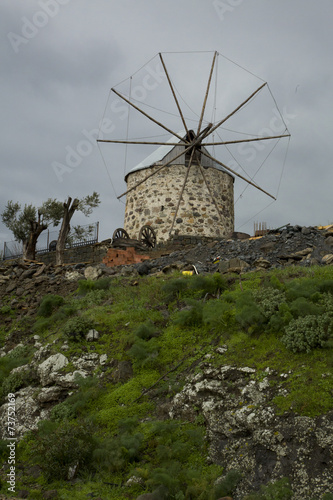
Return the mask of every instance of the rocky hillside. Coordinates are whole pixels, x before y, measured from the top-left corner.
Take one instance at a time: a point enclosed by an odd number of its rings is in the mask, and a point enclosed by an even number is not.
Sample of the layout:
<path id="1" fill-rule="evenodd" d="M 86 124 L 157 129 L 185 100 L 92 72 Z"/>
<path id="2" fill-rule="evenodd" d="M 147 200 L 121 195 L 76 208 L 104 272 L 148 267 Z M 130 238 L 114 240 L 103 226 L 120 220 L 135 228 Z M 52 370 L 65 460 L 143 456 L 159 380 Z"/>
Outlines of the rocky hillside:
<path id="1" fill-rule="evenodd" d="M 0 270 L 0 334 L 1 432 L 0 451 L 3 461 L 0 496 L 36 499 L 52 498 L 67 499 L 217 499 L 228 497 L 238 500 L 264 499 L 328 500 L 333 498 L 333 402 L 332 381 L 333 315 L 333 234 L 330 229 L 304 228 L 295 226 L 259 239 L 221 241 L 166 251 L 141 264 L 112 268 L 79 264 L 57 268 L 34 262 L 4 262 Z"/>

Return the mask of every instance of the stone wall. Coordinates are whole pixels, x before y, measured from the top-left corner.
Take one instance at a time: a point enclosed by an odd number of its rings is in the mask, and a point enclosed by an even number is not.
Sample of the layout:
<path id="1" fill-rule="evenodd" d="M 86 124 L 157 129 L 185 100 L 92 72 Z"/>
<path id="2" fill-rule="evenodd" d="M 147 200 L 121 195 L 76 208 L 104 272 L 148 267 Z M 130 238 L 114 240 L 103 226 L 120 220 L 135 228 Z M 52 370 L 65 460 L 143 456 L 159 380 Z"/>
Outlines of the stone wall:
<path id="1" fill-rule="evenodd" d="M 215 205 L 204 181 L 199 166 L 194 164 L 191 167 L 174 226 L 173 233 L 178 235 L 216 237 L 218 238 L 230 236 L 234 230 L 234 217 L 233 176 L 215 168 L 205 168 L 204 172 L 209 186 L 222 216 L 221 220 Z M 144 225 L 151 225 L 157 233 L 157 242 L 166 241 L 169 237 L 172 222 L 180 195 L 187 169 L 186 165 L 171 165 L 151 177 L 136 188 L 127 195 L 124 226 L 131 238 L 138 238 L 140 228 Z M 150 174 L 157 170 L 160 166 L 153 166 L 148 169 L 134 171 L 127 176 L 127 189 L 131 188 Z"/>
<path id="2" fill-rule="evenodd" d="M 107 253 L 109 245 L 102 242 L 96 244 L 83 246 L 65 250 L 64 255 L 64 264 L 77 263 L 85 263 L 96 264 L 101 262 Z M 38 254 L 35 259 L 46 264 L 55 264 L 56 258 L 56 251 L 52 252 L 48 252 L 44 254 Z"/>

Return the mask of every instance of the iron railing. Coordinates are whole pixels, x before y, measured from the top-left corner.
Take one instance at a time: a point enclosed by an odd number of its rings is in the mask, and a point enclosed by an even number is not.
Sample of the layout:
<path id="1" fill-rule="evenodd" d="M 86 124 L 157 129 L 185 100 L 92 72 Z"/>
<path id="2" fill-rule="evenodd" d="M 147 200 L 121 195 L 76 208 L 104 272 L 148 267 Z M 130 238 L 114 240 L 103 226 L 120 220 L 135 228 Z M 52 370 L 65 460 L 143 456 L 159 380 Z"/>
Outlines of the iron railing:
<path id="1" fill-rule="evenodd" d="M 86 237 L 78 239 L 73 236 L 69 235 L 66 245 L 66 249 L 80 247 L 90 245 L 98 242 L 99 222 L 82 226 L 82 229 L 88 233 Z M 44 254 L 55 250 L 55 246 L 59 235 L 59 231 L 46 231 L 41 234 L 37 242 L 36 249 L 36 254 Z M 23 245 L 16 241 L 4 242 L 3 260 L 19 258 L 23 256 Z"/>

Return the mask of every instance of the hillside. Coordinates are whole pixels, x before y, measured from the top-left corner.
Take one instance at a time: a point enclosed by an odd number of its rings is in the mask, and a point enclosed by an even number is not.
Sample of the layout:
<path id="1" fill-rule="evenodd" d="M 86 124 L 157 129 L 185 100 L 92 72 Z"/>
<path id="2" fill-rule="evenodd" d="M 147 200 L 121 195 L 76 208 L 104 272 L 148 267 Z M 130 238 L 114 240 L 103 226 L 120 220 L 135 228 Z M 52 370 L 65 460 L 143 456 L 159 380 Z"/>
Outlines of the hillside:
<path id="1" fill-rule="evenodd" d="M 215 500 L 228 496 L 236 500 L 329 500 L 333 498 L 333 392 L 332 388 L 333 308 L 333 267 L 319 260 L 329 254 L 329 234 L 294 231 L 294 235 L 286 235 L 287 247 L 278 241 L 272 253 L 267 254 L 267 246 L 276 235 L 248 243 L 234 242 L 227 261 L 221 243 L 164 256 L 155 261 L 114 270 L 81 265 L 63 268 L 13 262 L 3 267 L 0 279 L 0 329 L 1 435 L 0 450 L 4 465 L 1 470 L 1 498 L 137 500 L 190 499 Z M 8 480 L 14 480 L 15 488 L 10 492 Z M 259 244 L 263 249 L 265 260 L 258 252 Z M 198 275 L 182 272 L 193 270 L 194 265 Z M 11 472 L 9 458 L 16 460 Z"/>

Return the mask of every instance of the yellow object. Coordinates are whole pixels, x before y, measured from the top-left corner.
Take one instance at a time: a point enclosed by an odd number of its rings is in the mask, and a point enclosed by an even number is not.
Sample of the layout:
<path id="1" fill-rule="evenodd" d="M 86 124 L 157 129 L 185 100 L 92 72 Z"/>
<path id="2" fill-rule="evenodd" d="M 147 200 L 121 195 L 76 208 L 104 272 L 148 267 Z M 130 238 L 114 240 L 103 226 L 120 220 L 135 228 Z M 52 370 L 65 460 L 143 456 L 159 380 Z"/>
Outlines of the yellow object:
<path id="1" fill-rule="evenodd" d="M 184 275 L 189 275 L 187 276 L 193 275 L 193 271 L 182 271 L 183 276 Z"/>

